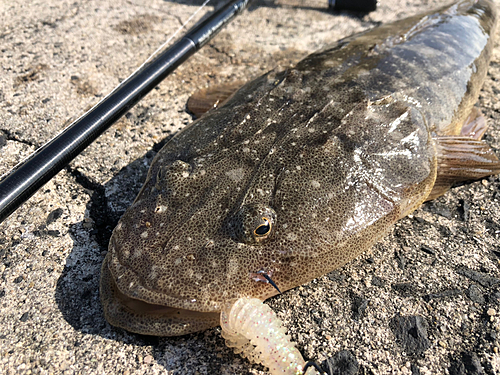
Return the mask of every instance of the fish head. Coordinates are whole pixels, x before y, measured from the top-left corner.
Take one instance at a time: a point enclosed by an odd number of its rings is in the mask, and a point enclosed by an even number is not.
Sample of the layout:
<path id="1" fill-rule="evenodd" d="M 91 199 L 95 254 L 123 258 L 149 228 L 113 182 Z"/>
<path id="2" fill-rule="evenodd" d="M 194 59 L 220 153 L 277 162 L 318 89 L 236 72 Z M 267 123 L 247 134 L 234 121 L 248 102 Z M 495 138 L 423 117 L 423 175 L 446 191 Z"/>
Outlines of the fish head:
<path id="1" fill-rule="evenodd" d="M 219 165 L 214 167 L 199 159 L 187 161 L 177 160 L 168 163 L 160 157 L 153 162 L 147 181 L 134 203 L 123 216 L 114 230 L 109 245 L 109 251 L 102 268 L 101 295 L 107 319 L 113 324 L 137 333 L 171 336 L 203 330 L 219 324 L 220 310 L 227 301 L 244 296 L 256 296 L 264 299 L 278 293 L 267 282 L 262 272 L 272 278 L 275 268 L 271 262 L 279 260 L 272 256 L 277 225 L 277 215 L 270 203 L 254 202 L 241 204 L 241 183 L 248 180 L 250 173 L 244 172 L 242 167 L 230 168 Z"/>
<path id="2" fill-rule="evenodd" d="M 272 278 L 277 269 L 274 263 L 279 261 L 279 252 L 276 247 L 278 218 L 271 202 L 263 200 L 242 201 L 243 185 L 248 184 L 252 174 L 241 165 L 225 166 L 232 157 L 213 166 L 205 160 L 196 159 L 165 162 L 160 156 L 153 163 L 147 180 L 136 200 L 123 216 L 114 230 L 109 245 L 109 251 L 102 267 L 101 294 L 106 317 L 112 324 L 137 333 L 170 336 L 199 331 L 218 325 L 220 312 L 226 302 L 244 296 L 252 296 L 265 299 L 277 293 L 267 282 L 263 273 Z"/>

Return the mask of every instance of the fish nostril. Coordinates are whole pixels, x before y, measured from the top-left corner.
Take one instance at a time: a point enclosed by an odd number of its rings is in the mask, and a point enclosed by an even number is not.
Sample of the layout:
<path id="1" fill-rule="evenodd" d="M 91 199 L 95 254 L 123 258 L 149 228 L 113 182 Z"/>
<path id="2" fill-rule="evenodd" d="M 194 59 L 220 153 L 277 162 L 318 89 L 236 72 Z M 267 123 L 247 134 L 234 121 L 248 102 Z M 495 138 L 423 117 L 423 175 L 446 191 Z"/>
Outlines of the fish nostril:
<path id="1" fill-rule="evenodd" d="M 156 176 L 155 187 L 158 190 L 162 190 L 163 181 L 165 176 L 164 169 L 161 167 L 160 167 L 157 172 Z"/>
<path id="2" fill-rule="evenodd" d="M 157 181 L 161 181 L 162 180 L 164 176 L 164 172 L 163 168 L 160 167 L 158 170 L 157 175 L 156 174 Z"/>

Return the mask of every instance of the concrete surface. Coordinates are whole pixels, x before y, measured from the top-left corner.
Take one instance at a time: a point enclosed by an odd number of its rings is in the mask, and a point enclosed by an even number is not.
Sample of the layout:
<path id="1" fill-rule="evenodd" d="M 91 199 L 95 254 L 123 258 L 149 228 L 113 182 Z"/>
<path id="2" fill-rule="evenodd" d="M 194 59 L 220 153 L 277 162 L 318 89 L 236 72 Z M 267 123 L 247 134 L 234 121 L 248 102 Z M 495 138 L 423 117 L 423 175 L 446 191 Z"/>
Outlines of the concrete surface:
<path id="1" fill-rule="evenodd" d="M 104 321 L 98 293 L 99 270 L 113 226 L 138 192 L 149 164 L 162 143 L 192 119 L 184 106 L 191 92 L 215 83 L 254 77 L 279 64 L 284 66 L 343 36 L 440 5 L 440 0 L 382 0 L 376 12 L 366 15 L 327 12 L 326 1 L 270 0 L 258 1 L 205 48 L 158 87 L 0 226 L 0 374 L 266 374 L 265 369 L 242 359 L 225 346 L 218 329 L 177 338 L 144 337 L 113 328 Z M 456 187 L 434 202 L 427 203 L 402 221 L 372 251 L 347 266 L 268 302 L 284 321 L 305 357 L 321 362 L 333 356 L 332 369 L 341 374 L 500 374 L 499 336 L 500 322 L 499 264 L 500 250 L 500 181 L 498 176 Z M 68 120 L 76 118 L 124 79 L 184 22 L 197 7 L 188 1 L 89 0 L 52 0 L 21 2 L 7 0 L 0 2 L 0 175 L 63 129 Z M 485 139 L 500 153 L 500 51 L 497 47 L 479 103 L 491 126 Z"/>

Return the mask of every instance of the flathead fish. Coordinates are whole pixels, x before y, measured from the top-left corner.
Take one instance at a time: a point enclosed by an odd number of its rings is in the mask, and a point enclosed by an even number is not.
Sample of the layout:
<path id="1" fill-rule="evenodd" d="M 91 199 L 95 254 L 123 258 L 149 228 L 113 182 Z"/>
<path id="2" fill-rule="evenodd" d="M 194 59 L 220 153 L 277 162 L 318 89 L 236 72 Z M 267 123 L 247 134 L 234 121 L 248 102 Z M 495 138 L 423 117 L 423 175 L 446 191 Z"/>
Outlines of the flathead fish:
<path id="1" fill-rule="evenodd" d="M 211 111 L 178 133 L 155 157 L 143 188 L 114 230 L 102 269 L 101 296 L 106 317 L 111 324 L 142 334 L 173 336 L 203 330 L 219 324 L 219 314 L 225 302 L 243 297 L 255 297 L 263 300 L 278 293 L 266 280 L 266 275 L 283 291 L 298 286 L 345 264 L 372 246 L 399 219 L 410 213 L 425 201 L 443 194 L 454 182 L 479 178 L 500 172 L 500 163 L 492 150 L 481 139 L 486 129 L 485 119 L 474 106 L 486 74 L 492 51 L 497 9 L 487 0 L 459 2 L 436 11 L 392 23 L 345 39 L 307 57 L 292 68 L 279 72 L 273 71 L 245 85 L 217 110 Z"/>

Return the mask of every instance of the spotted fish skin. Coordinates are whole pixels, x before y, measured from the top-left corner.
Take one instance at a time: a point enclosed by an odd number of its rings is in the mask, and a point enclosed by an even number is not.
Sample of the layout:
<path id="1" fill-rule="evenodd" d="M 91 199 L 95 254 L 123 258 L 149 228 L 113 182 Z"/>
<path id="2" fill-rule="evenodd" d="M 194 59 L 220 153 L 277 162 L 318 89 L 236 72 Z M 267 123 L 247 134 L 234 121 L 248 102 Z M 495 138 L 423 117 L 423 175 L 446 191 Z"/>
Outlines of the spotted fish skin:
<path id="1" fill-rule="evenodd" d="M 266 272 L 283 291 L 298 286 L 343 265 L 369 248 L 399 219 L 418 207 L 431 193 L 438 174 L 438 137 L 459 135 L 484 80 L 493 45 L 497 11 L 489 1 L 461 1 L 436 11 L 413 17 L 352 36 L 307 57 L 295 67 L 283 72 L 271 72 L 245 85 L 220 108 L 188 126 L 167 143 L 154 160 L 143 188 L 114 231 L 102 269 L 101 296 L 106 316 L 110 323 L 138 333 L 169 336 L 185 334 L 218 325 L 221 306 L 227 301 L 245 296 L 265 299 L 278 293 L 258 272 Z"/>

